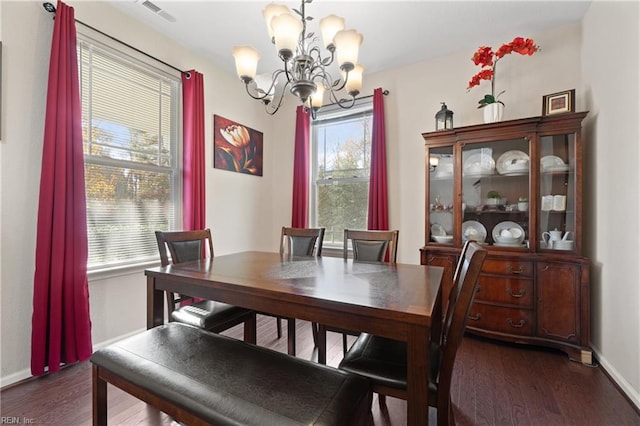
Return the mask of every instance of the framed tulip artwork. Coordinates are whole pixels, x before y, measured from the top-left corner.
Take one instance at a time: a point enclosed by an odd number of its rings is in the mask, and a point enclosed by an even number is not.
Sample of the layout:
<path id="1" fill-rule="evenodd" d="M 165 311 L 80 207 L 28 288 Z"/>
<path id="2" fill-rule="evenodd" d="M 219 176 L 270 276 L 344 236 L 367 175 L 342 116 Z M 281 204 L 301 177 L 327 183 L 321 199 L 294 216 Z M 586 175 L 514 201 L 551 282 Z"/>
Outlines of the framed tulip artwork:
<path id="1" fill-rule="evenodd" d="M 263 133 L 233 121 L 214 114 L 214 168 L 259 176 L 263 175 Z"/>

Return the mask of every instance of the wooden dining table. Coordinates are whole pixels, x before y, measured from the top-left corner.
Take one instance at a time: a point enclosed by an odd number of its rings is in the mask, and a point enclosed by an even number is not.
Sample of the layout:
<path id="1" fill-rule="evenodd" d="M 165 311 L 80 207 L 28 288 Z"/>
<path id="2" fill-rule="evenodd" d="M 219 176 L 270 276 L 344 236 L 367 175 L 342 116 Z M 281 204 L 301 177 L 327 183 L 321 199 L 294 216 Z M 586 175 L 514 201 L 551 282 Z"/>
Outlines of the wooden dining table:
<path id="1" fill-rule="evenodd" d="M 408 387 L 407 418 L 409 425 L 428 425 L 428 388 L 429 338 L 433 315 L 439 311 L 440 299 L 439 290 L 443 274 L 443 268 L 432 266 L 359 262 L 331 257 L 292 257 L 276 253 L 251 251 L 215 257 L 210 259 L 144 270 L 147 277 L 147 329 L 164 323 L 164 291 L 169 290 L 196 297 L 218 301 L 284 317 L 300 319 L 359 332 L 363 332 L 407 342 Z"/>

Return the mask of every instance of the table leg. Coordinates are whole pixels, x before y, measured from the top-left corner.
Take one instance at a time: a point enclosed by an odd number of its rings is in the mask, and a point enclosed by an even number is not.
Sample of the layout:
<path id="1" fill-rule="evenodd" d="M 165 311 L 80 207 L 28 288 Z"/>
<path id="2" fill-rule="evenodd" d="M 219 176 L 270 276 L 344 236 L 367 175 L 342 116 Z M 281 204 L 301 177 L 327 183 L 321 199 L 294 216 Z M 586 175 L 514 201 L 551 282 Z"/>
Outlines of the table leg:
<path id="1" fill-rule="evenodd" d="M 147 277 L 147 329 L 151 329 L 164 323 L 164 292 L 155 288 L 155 277 Z"/>
<path id="2" fill-rule="evenodd" d="M 408 369 L 407 374 L 408 390 L 407 409 L 408 425 L 418 425 L 423 426 L 428 424 L 428 373 L 429 353 L 428 348 L 429 340 L 428 338 L 429 332 L 428 328 L 417 326 L 410 326 L 407 347 L 407 363 Z"/>

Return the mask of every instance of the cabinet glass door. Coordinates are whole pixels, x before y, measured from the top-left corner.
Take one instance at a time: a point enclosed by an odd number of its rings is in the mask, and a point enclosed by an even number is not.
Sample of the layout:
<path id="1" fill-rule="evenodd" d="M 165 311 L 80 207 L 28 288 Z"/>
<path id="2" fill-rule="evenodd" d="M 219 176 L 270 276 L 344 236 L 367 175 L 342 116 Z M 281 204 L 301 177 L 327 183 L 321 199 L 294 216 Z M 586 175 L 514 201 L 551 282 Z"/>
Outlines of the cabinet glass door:
<path id="1" fill-rule="evenodd" d="M 511 140 L 503 140 L 491 142 L 465 144 L 462 150 L 462 200 L 464 211 L 461 232 L 463 244 L 468 238 L 498 247 L 519 248 L 529 248 L 529 234 L 530 155 L 529 142 L 525 137 Z"/>
<path id="2" fill-rule="evenodd" d="M 575 251 L 575 202 L 576 198 L 575 159 L 575 134 L 563 134 L 562 135 L 544 136 L 540 138 L 540 210 L 538 215 L 540 229 L 538 230 L 539 244 L 540 249 Z"/>
<path id="3" fill-rule="evenodd" d="M 427 150 L 429 170 L 429 175 L 428 198 L 429 202 L 428 211 L 429 228 L 427 231 L 429 235 L 429 241 L 435 242 L 441 244 L 453 244 L 453 238 L 454 224 L 453 217 L 454 195 L 454 169 L 453 146 L 431 148 Z"/>

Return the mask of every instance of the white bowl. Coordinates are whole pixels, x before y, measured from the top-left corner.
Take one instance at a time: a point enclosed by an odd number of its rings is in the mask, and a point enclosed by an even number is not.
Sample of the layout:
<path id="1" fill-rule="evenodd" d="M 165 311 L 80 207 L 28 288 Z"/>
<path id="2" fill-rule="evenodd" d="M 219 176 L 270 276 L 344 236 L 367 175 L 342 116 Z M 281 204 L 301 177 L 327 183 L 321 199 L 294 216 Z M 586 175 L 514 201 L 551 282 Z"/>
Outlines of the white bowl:
<path id="1" fill-rule="evenodd" d="M 518 244 L 519 242 L 519 237 L 515 237 L 511 236 L 512 237 L 504 236 L 498 236 L 496 241 L 502 244 Z"/>
<path id="2" fill-rule="evenodd" d="M 448 235 L 442 236 L 432 235 L 432 237 L 436 242 L 441 243 L 450 243 L 453 241 L 453 237 L 452 235 Z"/>
<path id="3" fill-rule="evenodd" d="M 552 247 L 553 249 L 560 250 L 573 250 L 574 246 L 574 241 L 570 240 L 561 240 L 559 241 L 554 241 Z"/>
<path id="4" fill-rule="evenodd" d="M 506 205 L 507 199 L 505 198 L 487 198 L 485 199 L 484 200 L 484 204 L 490 206 Z"/>

